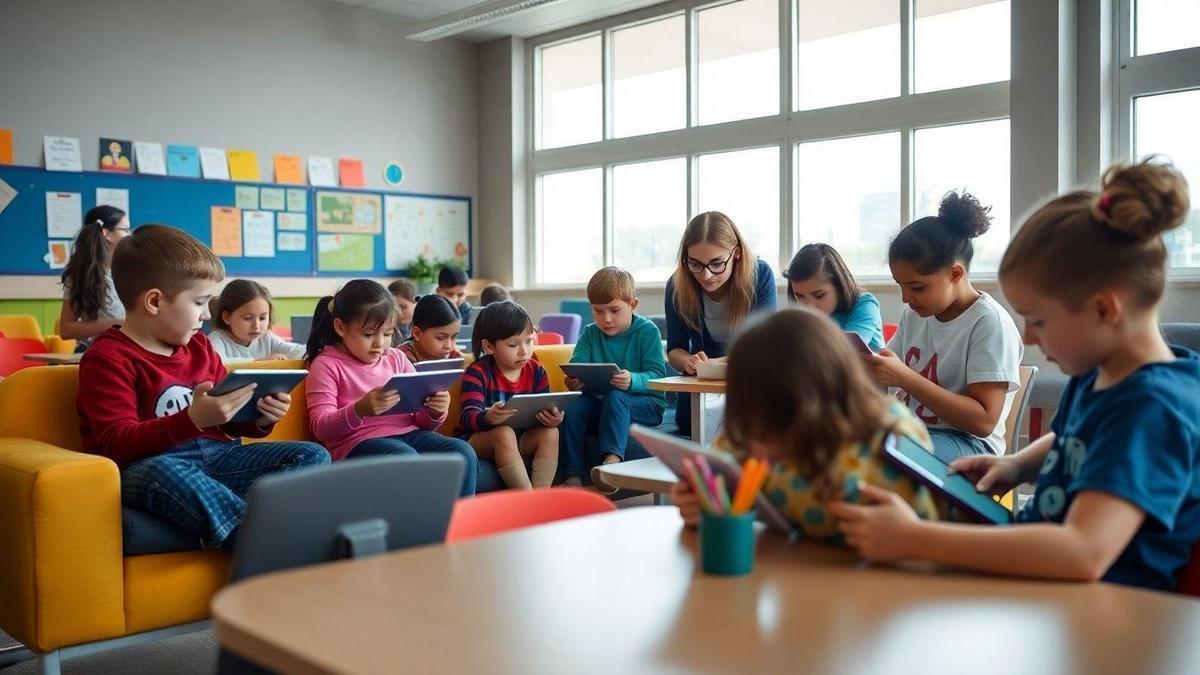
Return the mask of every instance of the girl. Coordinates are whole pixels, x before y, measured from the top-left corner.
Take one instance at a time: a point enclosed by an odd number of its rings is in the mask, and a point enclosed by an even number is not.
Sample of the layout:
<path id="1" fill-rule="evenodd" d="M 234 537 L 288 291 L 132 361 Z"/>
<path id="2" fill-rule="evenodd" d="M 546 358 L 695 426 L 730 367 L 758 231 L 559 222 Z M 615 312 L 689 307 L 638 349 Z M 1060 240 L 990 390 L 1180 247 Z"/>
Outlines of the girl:
<path id="1" fill-rule="evenodd" d="M 514 394 L 549 393 L 548 375 L 533 354 L 535 329 L 530 317 L 522 307 L 510 301 L 502 301 L 483 308 L 476 320 L 472 338 L 472 349 L 476 360 L 465 371 L 462 383 L 462 411 L 456 435 L 467 439 L 480 457 L 493 460 L 502 479 L 509 488 L 528 489 L 550 486 L 557 470 L 559 446 L 558 427 L 565 415 L 555 407 L 536 416 L 541 426 L 518 432 L 502 423 L 516 412 L 503 406 Z M 523 457 L 532 453 L 532 477 L 526 473 Z"/>
<path id="2" fill-rule="evenodd" d="M 215 327 L 208 337 L 214 349 L 224 361 L 247 360 L 269 360 L 302 359 L 305 354 L 305 346 L 282 339 L 269 329 L 273 322 L 273 305 L 269 289 L 253 280 L 237 279 L 228 283 L 218 297 L 214 299 L 211 313 Z"/>
<path id="3" fill-rule="evenodd" d="M 396 346 L 411 338 L 411 327 L 415 305 L 418 299 L 414 282 L 408 279 L 398 279 L 388 284 L 388 289 L 394 298 L 399 309 L 399 317 L 396 330 Z"/>
<path id="4" fill-rule="evenodd" d="M 723 357 L 726 344 L 733 332 L 750 313 L 759 310 L 775 310 L 777 302 L 774 274 L 767 263 L 754 257 L 749 247 L 732 221 L 721 212 L 705 212 L 694 217 L 687 226 L 680 244 L 678 266 L 666 287 L 664 300 L 667 325 L 667 361 L 679 372 L 695 376 L 697 363 Z M 677 398 L 676 421 L 680 429 L 689 429 L 691 424 L 690 396 L 681 393 Z"/>
<path id="5" fill-rule="evenodd" d="M 937 457 L 947 463 L 959 457 L 978 454 L 1004 454 L 1004 421 L 1019 383 L 1019 365 L 1024 351 L 1011 315 L 987 294 L 974 289 L 967 275 L 974 252 L 971 240 L 987 231 L 991 222 L 987 212 L 972 195 L 950 193 L 943 198 L 936 217 L 921 218 L 903 229 L 890 245 L 889 263 L 905 304 L 897 334 L 879 354 L 864 357 L 876 381 L 893 389 L 929 428 Z"/>
<path id="6" fill-rule="evenodd" d="M 110 327 L 119 325 L 125 319 L 125 311 L 113 284 L 110 268 L 111 253 L 116 244 L 130 233 L 130 223 L 125 212 L 112 206 L 102 205 L 89 210 L 84 218 L 84 223 L 74 242 L 71 256 L 61 276 L 65 299 L 60 313 L 59 330 L 62 338 L 79 340 L 77 351 L 83 351 L 95 336 Z"/>
<path id="7" fill-rule="evenodd" d="M 1200 362 L 1196 353 L 1164 343 L 1155 318 L 1165 285 L 1167 252 L 1160 235 L 1182 224 L 1189 211 L 1186 183 L 1172 167 L 1148 163 L 1110 168 L 1104 175 L 1100 194 L 1080 190 L 1047 202 L 1018 229 L 1002 260 L 999 277 L 1006 296 L 1024 321 L 1024 341 L 1037 346 L 1070 377 L 1051 431 L 1020 452 L 1006 457 L 968 457 L 951 466 L 978 483 L 979 490 L 1000 494 L 1023 482 L 1038 481 L 1035 496 L 1018 515 L 1018 527 L 993 528 L 917 523 L 891 493 L 865 485 L 862 492 L 875 506 L 836 505 L 835 512 L 848 542 L 870 560 L 887 561 L 916 558 L 1003 574 L 1071 580 L 1103 580 L 1172 591 L 1200 533 Z"/>
<path id="8" fill-rule="evenodd" d="M 844 331 L 857 333 L 875 353 L 884 347 L 882 319 L 878 300 L 871 294 L 861 290 L 843 259 L 835 249 L 827 244 L 818 243 L 804 246 L 796 253 L 783 276 L 788 280 L 787 296 L 792 303 L 805 305 L 827 315 Z"/>
<path id="9" fill-rule="evenodd" d="M 334 296 L 327 296 L 318 302 L 308 343 L 309 375 L 306 382 L 308 412 L 313 435 L 327 446 L 334 460 L 384 454 L 457 453 L 467 461 L 461 495 L 472 495 L 475 491 L 478 463 L 475 453 L 465 441 L 440 435 L 435 430 L 446 420 L 450 401 L 449 392 L 442 391 L 426 399 L 417 413 L 387 414 L 399 401 L 398 392 L 382 388 L 396 373 L 413 372 L 413 366 L 400 350 L 390 347 L 398 310 L 391 295 L 377 282 L 359 279 L 349 282 Z"/>
<path id="10" fill-rule="evenodd" d="M 412 313 L 412 338 L 399 347 L 412 362 L 452 358 L 461 358 L 463 354 L 455 347 L 460 328 L 460 316 L 458 310 L 450 300 L 438 295 L 427 295 L 419 299 Z"/>
<path id="11" fill-rule="evenodd" d="M 872 385 L 861 362 L 837 327 L 818 312 L 806 307 L 781 311 L 748 329 L 734 345 L 729 356 L 725 429 L 729 443 L 772 464 L 763 492 L 807 536 L 830 539 L 839 535 L 828 508 L 836 499 L 855 496 L 859 481 L 882 482 L 898 492 L 922 517 L 937 518 L 937 510 L 927 489 L 888 465 L 881 452 L 885 433 L 896 432 L 912 439 L 928 450 L 932 446 L 924 425 L 904 406 Z M 677 483 L 671 495 L 687 524 L 695 525 L 699 515 L 699 501 L 686 482 Z"/>

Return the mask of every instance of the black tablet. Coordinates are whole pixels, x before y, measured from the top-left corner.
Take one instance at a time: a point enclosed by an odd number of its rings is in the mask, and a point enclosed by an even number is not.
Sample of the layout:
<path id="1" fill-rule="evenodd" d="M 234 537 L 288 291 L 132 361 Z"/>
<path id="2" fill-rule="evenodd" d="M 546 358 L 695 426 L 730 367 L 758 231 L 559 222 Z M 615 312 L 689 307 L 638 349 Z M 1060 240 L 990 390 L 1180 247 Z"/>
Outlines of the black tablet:
<path id="1" fill-rule="evenodd" d="M 555 407 L 564 412 L 569 405 L 580 396 L 582 392 L 555 392 L 536 394 L 522 394 L 516 395 L 506 401 L 504 407 L 517 409 L 517 413 L 500 424 L 517 429 L 531 428 L 539 425 L 535 417 L 541 412 Z"/>
<path id="2" fill-rule="evenodd" d="M 251 399 L 234 416 L 230 421 L 238 422 L 253 421 L 262 415 L 257 409 L 257 401 L 268 394 L 289 393 L 308 375 L 308 370 L 296 369 L 249 369 L 232 371 L 209 392 L 209 396 L 219 396 L 232 392 L 249 384 L 256 384 L 257 386 Z"/>
<path id="3" fill-rule="evenodd" d="M 465 358 L 443 358 L 445 359 L 430 360 L 417 362 L 413 364 L 414 368 L 417 372 L 428 372 L 453 370 L 462 371 L 465 367 Z"/>
<path id="4" fill-rule="evenodd" d="M 1013 521 L 1012 513 L 990 495 L 979 492 L 973 483 L 962 475 L 948 473 L 949 466 L 908 437 L 892 433 L 884 438 L 883 453 L 886 460 L 921 483 L 929 487 L 935 494 L 944 498 L 978 522 L 996 524 L 1009 524 Z"/>
<path id="5" fill-rule="evenodd" d="M 591 393 L 603 393 L 612 389 L 610 382 L 611 378 L 620 372 L 620 368 L 614 363 L 566 363 L 559 366 L 566 376 L 578 379 L 584 384 L 584 391 Z"/>
<path id="6" fill-rule="evenodd" d="M 409 372 L 395 375 L 382 389 L 398 391 L 401 400 L 385 414 L 415 413 L 421 408 L 428 397 L 440 391 L 448 391 L 463 375 L 462 370 L 441 370 L 430 372 Z"/>

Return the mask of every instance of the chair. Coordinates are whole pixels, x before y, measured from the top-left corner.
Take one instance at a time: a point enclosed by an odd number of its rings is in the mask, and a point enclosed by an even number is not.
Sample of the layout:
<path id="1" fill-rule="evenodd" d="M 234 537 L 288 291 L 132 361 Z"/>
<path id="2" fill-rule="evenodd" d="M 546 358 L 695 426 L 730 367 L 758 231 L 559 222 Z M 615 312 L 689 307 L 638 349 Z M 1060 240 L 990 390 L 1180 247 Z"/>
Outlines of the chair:
<path id="1" fill-rule="evenodd" d="M 898 330 L 898 324 L 892 323 L 884 323 L 882 327 L 883 337 L 885 344 L 888 343 Z"/>
<path id="2" fill-rule="evenodd" d="M 551 488 L 528 491 L 504 491 L 459 500 L 455 505 L 446 536 L 446 543 L 455 543 L 545 523 L 588 515 L 616 511 L 616 505 L 594 492 L 575 488 Z"/>
<path id="3" fill-rule="evenodd" d="M 54 353 L 71 353 L 75 351 L 77 340 L 64 340 L 58 335 L 45 336 L 42 332 L 38 322 L 33 315 L 10 314 L 12 315 L 0 315 L 0 333 L 10 338 L 23 338 L 32 339 L 42 343 L 45 347 L 46 351 Z M 58 327 L 56 322 L 55 331 Z"/>
<path id="4" fill-rule="evenodd" d="M 558 345 L 565 344 L 563 336 L 554 332 L 538 332 L 535 337 L 536 345 Z"/>
<path id="5" fill-rule="evenodd" d="M 290 326 L 280 325 L 271 326 L 271 331 L 281 338 L 287 340 L 291 341 L 292 337 L 292 330 Z"/>
<path id="6" fill-rule="evenodd" d="M 586 325 L 592 321 L 591 303 L 585 298 L 568 298 L 560 301 L 560 307 L 559 312 L 566 314 L 574 314 L 579 316 L 581 321 L 581 326 Z"/>
<path id="7" fill-rule="evenodd" d="M 666 340 L 667 328 L 667 322 L 665 314 L 658 314 L 656 315 L 650 315 L 646 317 L 655 324 L 659 331 L 662 339 Z"/>
<path id="8" fill-rule="evenodd" d="M 39 340 L 27 338 L 0 338 L 0 377 L 6 377 L 21 369 L 47 365 L 43 363 L 24 360 L 24 355 L 29 354 L 47 353 L 45 345 Z"/>
<path id="9" fill-rule="evenodd" d="M 540 319 L 538 327 L 540 331 L 557 333 L 563 337 L 565 344 L 577 344 L 583 323 L 580 317 L 572 313 L 552 313 L 543 315 Z"/>
<path id="10" fill-rule="evenodd" d="M 1029 366 L 1021 365 L 1019 369 L 1019 384 L 1012 401 L 1008 415 L 1005 420 L 1005 454 L 1013 454 L 1019 450 L 1019 432 L 1027 409 L 1026 405 L 1032 382 L 1035 380 L 1038 370 L 1037 366 Z M 1000 502 L 1011 511 L 1016 511 L 1021 506 L 1017 491 L 1015 488 L 1000 498 Z"/>
<path id="11" fill-rule="evenodd" d="M 290 318 L 291 336 L 292 341 L 300 343 L 306 343 L 310 334 L 312 325 L 312 316 L 294 316 Z"/>
<path id="12" fill-rule="evenodd" d="M 1168 343 L 1184 347 L 1194 351 L 1200 351 L 1200 323 L 1166 323 L 1159 326 L 1164 338 Z"/>

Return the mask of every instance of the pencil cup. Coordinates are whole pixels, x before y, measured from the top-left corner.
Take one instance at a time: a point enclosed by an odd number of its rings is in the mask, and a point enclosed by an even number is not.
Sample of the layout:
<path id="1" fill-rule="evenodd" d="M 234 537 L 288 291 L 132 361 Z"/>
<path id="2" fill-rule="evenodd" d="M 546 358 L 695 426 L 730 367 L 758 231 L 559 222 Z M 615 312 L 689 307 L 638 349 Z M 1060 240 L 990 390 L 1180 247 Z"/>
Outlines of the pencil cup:
<path id="1" fill-rule="evenodd" d="M 699 530 L 700 538 L 701 567 L 704 573 L 721 575 L 736 576 L 745 575 L 752 571 L 754 562 L 754 513 L 750 512 L 739 515 L 717 515 L 702 511 Z"/>

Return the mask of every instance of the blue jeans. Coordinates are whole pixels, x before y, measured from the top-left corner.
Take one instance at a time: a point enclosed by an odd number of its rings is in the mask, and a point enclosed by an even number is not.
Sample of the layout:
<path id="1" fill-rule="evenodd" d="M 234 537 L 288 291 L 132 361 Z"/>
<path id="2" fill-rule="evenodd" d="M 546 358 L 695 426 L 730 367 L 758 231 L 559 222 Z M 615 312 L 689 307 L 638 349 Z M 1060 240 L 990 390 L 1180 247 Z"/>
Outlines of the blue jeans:
<path id="1" fill-rule="evenodd" d="M 368 439 L 359 443 L 346 455 L 347 459 L 379 455 L 411 455 L 429 453 L 458 453 L 466 461 L 461 496 L 475 495 L 478 469 L 478 458 L 473 448 L 466 441 L 426 430 L 416 430 L 405 434 Z"/>
<path id="2" fill-rule="evenodd" d="M 127 505 L 162 517 L 201 539 L 205 547 L 215 548 L 232 542 L 231 535 L 240 523 L 246 507 L 245 496 L 255 479 L 265 474 L 330 464 L 329 454 L 321 445 L 308 442 L 262 442 L 243 445 L 237 440 L 222 441 L 201 437 L 184 443 L 161 454 L 135 462 L 121 470 L 122 501 Z"/>
<path id="3" fill-rule="evenodd" d="M 614 390 L 601 397 L 582 395 L 567 408 L 564 420 L 560 428 L 560 450 L 559 459 L 563 475 L 567 477 L 582 477 L 589 466 L 598 465 L 605 454 L 614 454 L 623 459 L 630 439 L 629 430 L 632 422 L 645 426 L 657 426 L 662 423 L 663 411 L 660 400 L 652 396 L 635 395 L 619 390 Z M 597 451 L 594 455 L 587 452 L 586 441 L 588 433 L 596 433 L 600 439 Z"/>
<path id="4" fill-rule="evenodd" d="M 968 433 L 955 429 L 929 429 L 935 456 L 947 464 L 962 457 L 993 454 L 991 450 L 983 440 Z"/>

